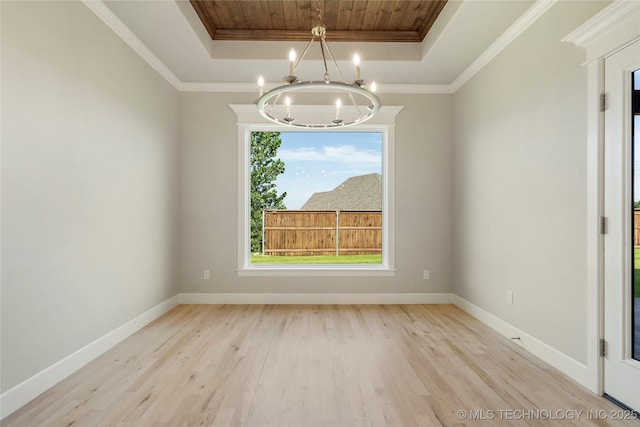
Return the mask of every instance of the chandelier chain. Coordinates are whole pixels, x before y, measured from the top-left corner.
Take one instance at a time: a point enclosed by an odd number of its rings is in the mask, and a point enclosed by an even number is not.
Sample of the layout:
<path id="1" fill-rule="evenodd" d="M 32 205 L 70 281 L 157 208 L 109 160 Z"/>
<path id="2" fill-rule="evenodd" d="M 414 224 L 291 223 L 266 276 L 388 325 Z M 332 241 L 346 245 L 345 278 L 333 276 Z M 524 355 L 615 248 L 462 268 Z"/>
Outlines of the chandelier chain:
<path id="1" fill-rule="evenodd" d="M 321 27 L 319 26 L 324 26 L 322 22 L 321 11 L 320 4 L 320 0 L 317 0 L 317 13 L 316 22 L 316 26 Z"/>
<path id="2" fill-rule="evenodd" d="M 310 129 L 317 129 L 337 127 L 346 127 L 367 121 L 380 110 L 380 101 L 374 93 L 366 88 L 367 82 L 360 78 L 359 57 L 354 54 L 354 62 L 356 66 L 356 80 L 350 84 L 346 79 L 338 63 L 326 41 L 326 28 L 322 20 L 321 0 L 316 0 L 316 24 L 311 30 L 311 39 L 300 56 L 296 59 L 295 51 L 291 49 L 289 75 L 283 77 L 285 84 L 275 88 L 263 94 L 262 86 L 264 81 L 259 78 L 260 92 L 260 97 L 256 102 L 259 111 L 263 117 L 273 122 L 280 124 Z M 284 94 L 296 92 L 304 94 L 308 91 L 323 91 L 327 90 L 334 93 L 337 91 L 348 98 L 356 114 L 346 113 L 339 98 L 336 102 L 336 109 L 335 118 L 328 121 L 300 121 L 300 116 L 296 117 L 291 113 L 292 105 L 291 99 L 286 95 L 284 105 L 279 104 Z M 298 81 L 296 70 L 301 62 L 306 56 L 314 41 L 318 41 L 324 69 L 324 82 L 318 81 Z M 332 81 L 329 69 L 329 63 L 333 63 L 342 82 Z M 368 104 L 364 110 L 355 99 L 355 95 L 366 100 Z M 284 118 L 280 113 L 286 111 Z"/>
<path id="3" fill-rule="evenodd" d="M 324 38 L 322 38 L 320 44 L 321 51 L 323 60 L 325 73 L 324 74 L 324 80 L 328 82 L 330 81 L 330 73 L 329 73 L 323 45 L 325 44 L 324 42 Z"/>

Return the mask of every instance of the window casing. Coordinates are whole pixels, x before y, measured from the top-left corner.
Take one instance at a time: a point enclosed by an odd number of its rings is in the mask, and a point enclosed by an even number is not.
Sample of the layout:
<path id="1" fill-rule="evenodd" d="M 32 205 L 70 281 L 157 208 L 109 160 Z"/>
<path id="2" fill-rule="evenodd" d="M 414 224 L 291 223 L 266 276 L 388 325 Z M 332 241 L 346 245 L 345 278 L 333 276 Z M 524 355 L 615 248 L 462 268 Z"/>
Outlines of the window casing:
<path id="1" fill-rule="evenodd" d="M 382 134 L 382 228 L 382 264 L 328 264 L 324 265 L 310 264 L 279 264 L 273 265 L 251 264 L 250 251 L 250 140 L 252 132 L 269 131 L 293 131 L 291 129 L 280 126 L 268 124 L 259 116 L 255 105 L 229 105 L 238 117 L 238 266 L 238 275 L 277 276 L 395 276 L 394 247 L 394 152 L 395 137 L 394 133 L 395 119 L 402 107 L 383 107 L 378 115 L 370 121 L 362 125 L 335 130 L 339 132 L 377 132 Z M 335 107 L 327 106 L 328 110 Z"/>

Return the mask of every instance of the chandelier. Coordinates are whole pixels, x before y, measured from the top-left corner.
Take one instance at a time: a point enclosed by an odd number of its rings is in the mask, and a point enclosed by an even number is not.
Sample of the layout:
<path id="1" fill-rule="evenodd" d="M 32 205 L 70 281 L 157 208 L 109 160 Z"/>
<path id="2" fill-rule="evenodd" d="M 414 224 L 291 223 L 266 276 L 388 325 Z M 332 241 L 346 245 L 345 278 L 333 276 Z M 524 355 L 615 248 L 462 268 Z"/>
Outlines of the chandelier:
<path id="1" fill-rule="evenodd" d="M 311 31 L 312 37 L 299 59 L 296 60 L 296 52 L 292 48 L 289 54 L 289 74 L 283 78 L 284 84 L 265 92 L 263 75 L 258 79 L 259 97 L 256 101 L 257 107 L 262 116 L 272 122 L 289 126 L 314 129 L 344 127 L 364 123 L 378 113 L 381 106 L 379 98 L 375 94 L 376 86 L 375 82 L 369 83 L 361 78 L 360 59 L 358 53 L 354 54 L 353 60 L 355 67 L 355 80 L 348 83 L 326 41 L 326 28 L 323 23 L 320 11 L 320 1 L 318 0 L 316 24 Z M 297 68 L 315 41 L 319 43 L 324 71 L 321 80 L 300 81 L 296 73 Z M 324 105 L 335 106 L 335 110 L 330 114 L 324 114 L 317 108 L 313 111 L 306 110 L 300 102 L 310 98 L 316 105 L 320 96 Z M 329 70 L 327 56 L 335 68 L 342 81 L 332 81 Z"/>

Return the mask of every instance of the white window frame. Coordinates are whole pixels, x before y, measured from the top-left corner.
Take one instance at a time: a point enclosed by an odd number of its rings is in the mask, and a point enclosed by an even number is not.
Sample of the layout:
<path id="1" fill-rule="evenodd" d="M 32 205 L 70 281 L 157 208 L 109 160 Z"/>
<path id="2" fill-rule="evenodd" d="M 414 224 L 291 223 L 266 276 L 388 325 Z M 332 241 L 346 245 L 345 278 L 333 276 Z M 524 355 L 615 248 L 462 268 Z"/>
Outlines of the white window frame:
<path id="1" fill-rule="evenodd" d="M 249 168 L 250 152 L 250 137 L 252 132 L 267 131 L 294 132 L 309 132 L 305 130 L 268 123 L 259 115 L 255 105 L 228 105 L 236 113 L 238 120 L 238 263 L 237 273 L 241 276 L 395 276 L 395 215 L 394 190 L 395 118 L 403 107 L 383 106 L 377 116 L 364 124 L 333 131 L 338 132 L 376 132 L 382 134 L 382 208 L 383 212 L 382 257 L 382 264 L 333 264 L 325 265 L 303 264 L 280 264 L 274 265 L 250 264 L 250 172 Z M 334 106 L 303 106 L 306 108 L 319 110 L 336 111 Z M 313 133 L 319 129 L 312 129 Z"/>

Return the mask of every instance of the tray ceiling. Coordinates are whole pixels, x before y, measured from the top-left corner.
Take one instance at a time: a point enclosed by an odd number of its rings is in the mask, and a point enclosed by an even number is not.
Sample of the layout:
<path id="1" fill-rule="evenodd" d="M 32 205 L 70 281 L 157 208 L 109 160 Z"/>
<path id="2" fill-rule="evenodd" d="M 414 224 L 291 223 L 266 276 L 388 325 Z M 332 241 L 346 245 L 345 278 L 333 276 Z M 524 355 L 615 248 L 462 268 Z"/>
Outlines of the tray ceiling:
<path id="1" fill-rule="evenodd" d="M 209 33 L 189 0 L 92 0 L 85 3 L 126 40 L 133 41 L 132 46 L 142 52 L 147 51 L 150 62 L 177 87 L 195 89 L 242 91 L 254 91 L 258 76 L 263 75 L 268 85 L 279 82 L 287 66 L 287 55 L 291 47 L 302 52 L 310 38 L 309 27 L 314 20 L 308 15 L 302 40 L 266 40 L 262 41 L 242 40 L 212 40 Z M 555 3 L 547 0 L 496 1 L 492 0 L 448 0 L 422 42 L 351 42 L 329 43 L 337 61 L 347 69 L 351 66 L 351 58 L 356 51 L 360 54 L 367 78 L 375 79 L 381 92 L 390 90 L 427 91 L 449 90 L 459 84 L 459 76 L 470 76 L 481 64 L 480 59 L 495 55 L 507 42 L 505 36 L 513 37 Z M 312 73 L 321 68 L 318 50 L 316 46 L 311 49 L 303 66 L 308 68 L 304 73 Z M 422 1 L 396 0 L 395 4 L 406 5 L 405 14 L 412 4 L 434 2 Z M 311 13 L 311 1 L 305 0 L 307 14 Z M 338 4 L 340 0 L 325 0 L 324 4 Z M 386 10 L 381 0 L 378 12 Z M 259 3 L 269 8 L 270 0 Z M 285 0 L 285 3 L 297 4 L 296 0 Z M 326 22 L 330 38 L 332 27 Z M 246 8 L 251 0 L 242 1 Z M 360 0 L 350 1 L 355 6 Z"/>
<path id="2" fill-rule="evenodd" d="M 327 28 L 327 41 L 364 42 L 421 42 L 424 38 L 447 2 L 446 0 L 413 1 L 403 0 L 320 0 L 320 9 L 323 22 Z M 189 0 L 210 36 L 212 40 L 293 41 L 310 39 L 310 29 L 316 24 L 317 2 L 313 0 L 245 0 L 235 1 Z"/>

